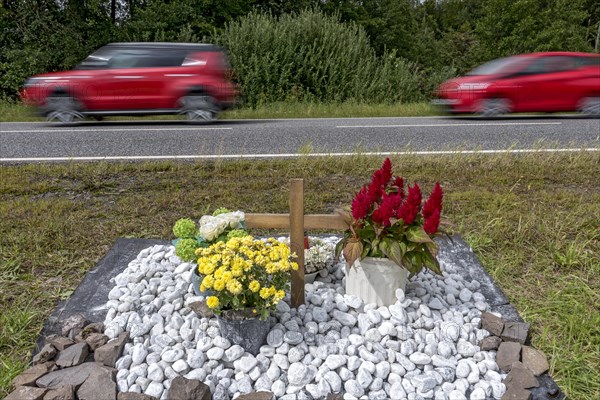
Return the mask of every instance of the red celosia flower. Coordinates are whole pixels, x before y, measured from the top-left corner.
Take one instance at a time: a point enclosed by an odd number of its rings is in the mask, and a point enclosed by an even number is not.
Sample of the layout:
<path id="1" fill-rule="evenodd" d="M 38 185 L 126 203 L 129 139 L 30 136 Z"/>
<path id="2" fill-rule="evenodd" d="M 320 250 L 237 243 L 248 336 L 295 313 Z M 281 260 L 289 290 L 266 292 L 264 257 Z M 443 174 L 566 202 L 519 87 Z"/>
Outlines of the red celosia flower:
<path id="1" fill-rule="evenodd" d="M 382 179 L 384 182 L 384 184 L 386 184 L 391 180 L 392 176 L 392 167 L 391 160 L 387 157 L 384 161 L 380 170 L 382 171 Z"/>
<path id="2" fill-rule="evenodd" d="M 396 215 L 396 210 L 400 207 L 402 203 L 402 199 L 399 195 L 395 194 L 384 194 L 382 201 L 378 208 L 374 211 L 371 217 L 374 223 L 387 227 L 391 225 L 390 219 Z"/>
<path id="3" fill-rule="evenodd" d="M 424 218 L 427 219 L 437 210 L 441 213 L 443 197 L 443 191 L 438 181 L 433 190 L 428 199 L 424 204 L 422 213 Z"/>
<path id="4" fill-rule="evenodd" d="M 400 208 L 397 213 L 397 218 L 402 219 L 405 225 L 409 225 L 413 223 L 419 213 L 422 199 L 421 190 L 416 182 L 415 185 L 408 188 L 408 195 L 406 199 Z"/>
<path id="5" fill-rule="evenodd" d="M 368 192 L 373 202 L 379 202 L 382 196 L 385 191 L 385 186 L 387 182 L 383 179 L 385 179 L 381 170 L 378 170 L 373 174 L 371 182 L 368 188 Z"/>
<path id="6" fill-rule="evenodd" d="M 440 221 L 441 209 L 437 209 L 429 216 L 430 217 L 425 219 L 423 226 L 423 228 L 427 234 L 431 235 L 436 233 L 439 226 Z"/>
<path id="7" fill-rule="evenodd" d="M 367 190 L 367 187 L 365 186 L 357 193 L 353 201 L 351 206 L 352 214 L 355 220 L 359 220 L 365 218 L 370 210 L 372 206 L 373 202 Z"/>
<path id="8" fill-rule="evenodd" d="M 401 198 L 403 198 L 405 197 L 404 188 L 404 182 L 402 177 L 398 176 L 399 177 L 396 177 L 392 185 L 397 187 L 398 188 L 397 191 Z"/>

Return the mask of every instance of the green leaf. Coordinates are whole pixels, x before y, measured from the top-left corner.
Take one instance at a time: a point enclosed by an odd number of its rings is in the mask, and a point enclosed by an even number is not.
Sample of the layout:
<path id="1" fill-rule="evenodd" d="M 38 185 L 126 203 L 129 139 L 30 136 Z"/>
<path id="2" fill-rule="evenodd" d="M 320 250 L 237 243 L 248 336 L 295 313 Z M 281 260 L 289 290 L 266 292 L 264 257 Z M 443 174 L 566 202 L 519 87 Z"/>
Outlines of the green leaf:
<path id="1" fill-rule="evenodd" d="M 412 242 L 421 243 L 425 243 L 432 242 L 432 240 L 423 229 L 421 226 L 412 226 L 407 229 L 406 234 L 408 240 Z"/>
<path id="2" fill-rule="evenodd" d="M 343 250 L 344 257 L 349 268 L 351 268 L 355 260 L 361 256 L 363 246 L 361 242 L 355 239 L 350 239 L 346 244 Z"/>
<path id="3" fill-rule="evenodd" d="M 335 256 L 339 258 L 340 255 L 347 239 L 347 236 L 345 236 L 339 241 L 337 243 L 335 247 Z"/>
<path id="4" fill-rule="evenodd" d="M 423 262 L 426 267 L 435 273 L 439 275 L 442 275 L 441 269 L 438 260 L 429 252 L 424 252 L 422 255 Z"/>
<path id="5" fill-rule="evenodd" d="M 402 258 L 403 254 L 400 247 L 398 242 L 391 242 L 390 248 L 388 253 L 386 253 L 386 256 L 400 266 L 402 266 Z"/>
<path id="6" fill-rule="evenodd" d="M 364 259 L 369 253 L 371 250 L 371 245 L 367 243 L 363 247 L 363 249 L 361 253 L 360 259 Z"/>

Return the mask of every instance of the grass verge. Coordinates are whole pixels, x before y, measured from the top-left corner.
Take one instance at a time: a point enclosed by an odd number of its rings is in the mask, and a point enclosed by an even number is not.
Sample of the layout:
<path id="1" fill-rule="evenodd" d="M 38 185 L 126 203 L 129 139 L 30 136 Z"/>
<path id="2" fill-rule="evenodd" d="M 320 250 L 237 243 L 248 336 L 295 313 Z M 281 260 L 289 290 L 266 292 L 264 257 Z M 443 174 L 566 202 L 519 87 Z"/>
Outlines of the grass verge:
<path id="1" fill-rule="evenodd" d="M 375 117 L 401 117 L 437 115 L 436 110 L 427 103 L 397 104 L 364 104 L 348 102 L 341 103 L 291 102 L 280 102 L 267 104 L 254 108 L 239 107 L 222 113 L 220 119 L 272 119 L 295 118 L 328 118 Z M 28 122 L 43 121 L 44 119 L 36 115 L 33 109 L 20 103 L 0 101 L 0 122 Z M 160 120 L 183 119 L 179 116 L 163 115 L 161 116 L 133 117 L 107 117 L 106 120 L 128 120 L 137 119 Z"/>
<path id="2" fill-rule="evenodd" d="M 171 227 L 175 220 L 184 216 L 196 218 L 220 206 L 252 212 L 285 212 L 288 207 L 288 179 L 298 177 L 305 178 L 305 208 L 308 213 L 332 212 L 335 208 L 349 203 L 354 193 L 381 163 L 382 159 L 358 155 L 340 158 L 302 157 L 294 160 L 252 161 L 246 160 L 178 163 L 172 162 L 134 163 L 79 163 L 0 166 L 0 302 L 4 307 L 0 323 L 0 398 L 10 391 L 10 380 L 26 366 L 34 342 L 45 320 L 58 300 L 68 297 L 87 271 L 103 256 L 118 236 L 172 239 Z M 600 154 L 582 152 L 573 154 L 478 155 L 423 157 L 412 156 L 392 157 L 396 172 L 428 189 L 439 179 L 445 190 L 445 213 L 456 225 L 456 229 L 471 245 L 484 265 L 532 327 L 533 344 L 550 356 L 551 374 L 572 399 L 596 399 L 600 397 L 600 250 L 598 219 L 600 212 L 600 182 L 597 178 Z"/>

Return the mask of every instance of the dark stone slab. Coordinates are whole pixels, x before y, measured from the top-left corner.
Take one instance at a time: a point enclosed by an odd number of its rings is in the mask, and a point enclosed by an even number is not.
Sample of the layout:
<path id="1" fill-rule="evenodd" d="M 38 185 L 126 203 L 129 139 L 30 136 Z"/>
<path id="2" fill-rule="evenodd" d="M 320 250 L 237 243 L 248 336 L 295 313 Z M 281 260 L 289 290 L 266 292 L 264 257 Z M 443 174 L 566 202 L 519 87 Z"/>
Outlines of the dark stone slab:
<path id="1" fill-rule="evenodd" d="M 54 369 L 54 362 L 47 362 L 45 363 L 36 365 L 32 367 L 25 371 L 15 378 L 14 378 L 12 382 L 14 387 L 25 386 L 35 386 L 35 382 L 41 377 Z"/>
<path id="2" fill-rule="evenodd" d="M 504 326 L 504 321 L 500 318 L 495 315 L 490 313 L 484 312 L 481 316 L 481 328 L 487 330 L 491 334 L 499 337 L 502 333 Z"/>
<path id="3" fill-rule="evenodd" d="M 516 322 L 507 322 L 504 326 L 501 337 L 504 341 L 509 341 L 518 342 L 524 345 L 527 340 L 529 335 L 530 324 L 526 323 Z"/>
<path id="4" fill-rule="evenodd" d="M 212 395 L 210 389 L 207 385 L 200 381 L 187 379 L 179 375 L 178 377 L 174 378 L 169 389 L 167 400 L 212 400 Z"/>
<path id="5" fill-rule="evenodd" d="M 507 388 L 512 387 L 516 387 L 522 389 L 526 389 L 535 388 L 540 386 L 538 381 L 532 372 L 520 362 L 513 363 L 513 364 L 509 373 L 505 379 L 504 382 Z"/>
<path id="6" fill-rule="evenodd" d="M 533 399 L 546 400 L 544 399 L 553 400 L 559 400 L 568 399 L 551 377 L 547 374 L 543 374 L 538 377 L 539 387 L 531 389 L 532 397 Z"/>
<path id="7" fill-rule="evenodd" d="M 71 297 L 57 306 L 45 324 L 33 353 L 37 353 L 44 345 L 44 338 L 53 334 L 61 335 L 62 328 L 61 321 L 77 314 L 82 314 L 89 320 L 93 322 L 102 322 L 106 316 L 107 310 L 105 305 L 108 299 L 108 293 L 114 286 L 109 280 L 123 271 L 131 260 L 135 259 L 140 251 L 148 247 L 159 244 L 164 245 L 169 242 L 151 239 L 131 239 L 119 238 L 103 259 L 89 271 Z"/>
<path id="8" fill-rule="evenodd" d="M 47 389 L 28 386 L 19 386 L 3 400 L 42 400 L 47 391 Z"/>
<path id="9" fill-rule="evenodd" d="M 480 263 L 471 249 L 459 236 L 454 235 L 451 240 L 447 238 L 441 238 L 436 241 L 440 244 L 440 249 L 438 259 L 442 265 L 442 271 L 447 273 L 458 274 L 468 281 L 477 280 L 481 285 L 479 291 L 485 296 L 486 300 L 490 306 L 508 305 L 509 301 L 501 289 L 496 285 Z"/>
<path id="10" fill-rule="evenodd" d="M 57 389 L 51 390 L 44 396 L 43 400 L 75 400 L 75 396 L 74 387 L 71 385 L 66 385 Z"/>

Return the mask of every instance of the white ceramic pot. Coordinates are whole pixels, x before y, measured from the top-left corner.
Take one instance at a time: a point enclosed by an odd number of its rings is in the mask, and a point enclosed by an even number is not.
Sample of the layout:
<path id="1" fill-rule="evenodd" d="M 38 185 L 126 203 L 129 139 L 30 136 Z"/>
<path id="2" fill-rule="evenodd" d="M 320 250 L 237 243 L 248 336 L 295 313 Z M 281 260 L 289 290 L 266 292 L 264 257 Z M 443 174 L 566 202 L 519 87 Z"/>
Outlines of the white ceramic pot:
<path id="1" fill-rule="evenodd" d="M 361 298 L 365 304 L 375 303 L 379 306 L 388 306 L 394 304 L 397 300 L 395 294 L 396 289 L 400 288 L 405 290 L 409 273 L 407 269 L 400 267 L 388 258 L 382 258 L 366 257 L 362 260 L 357 259 L 347 273 L 346 278 L 346 294 L 355 295 Z"/>

